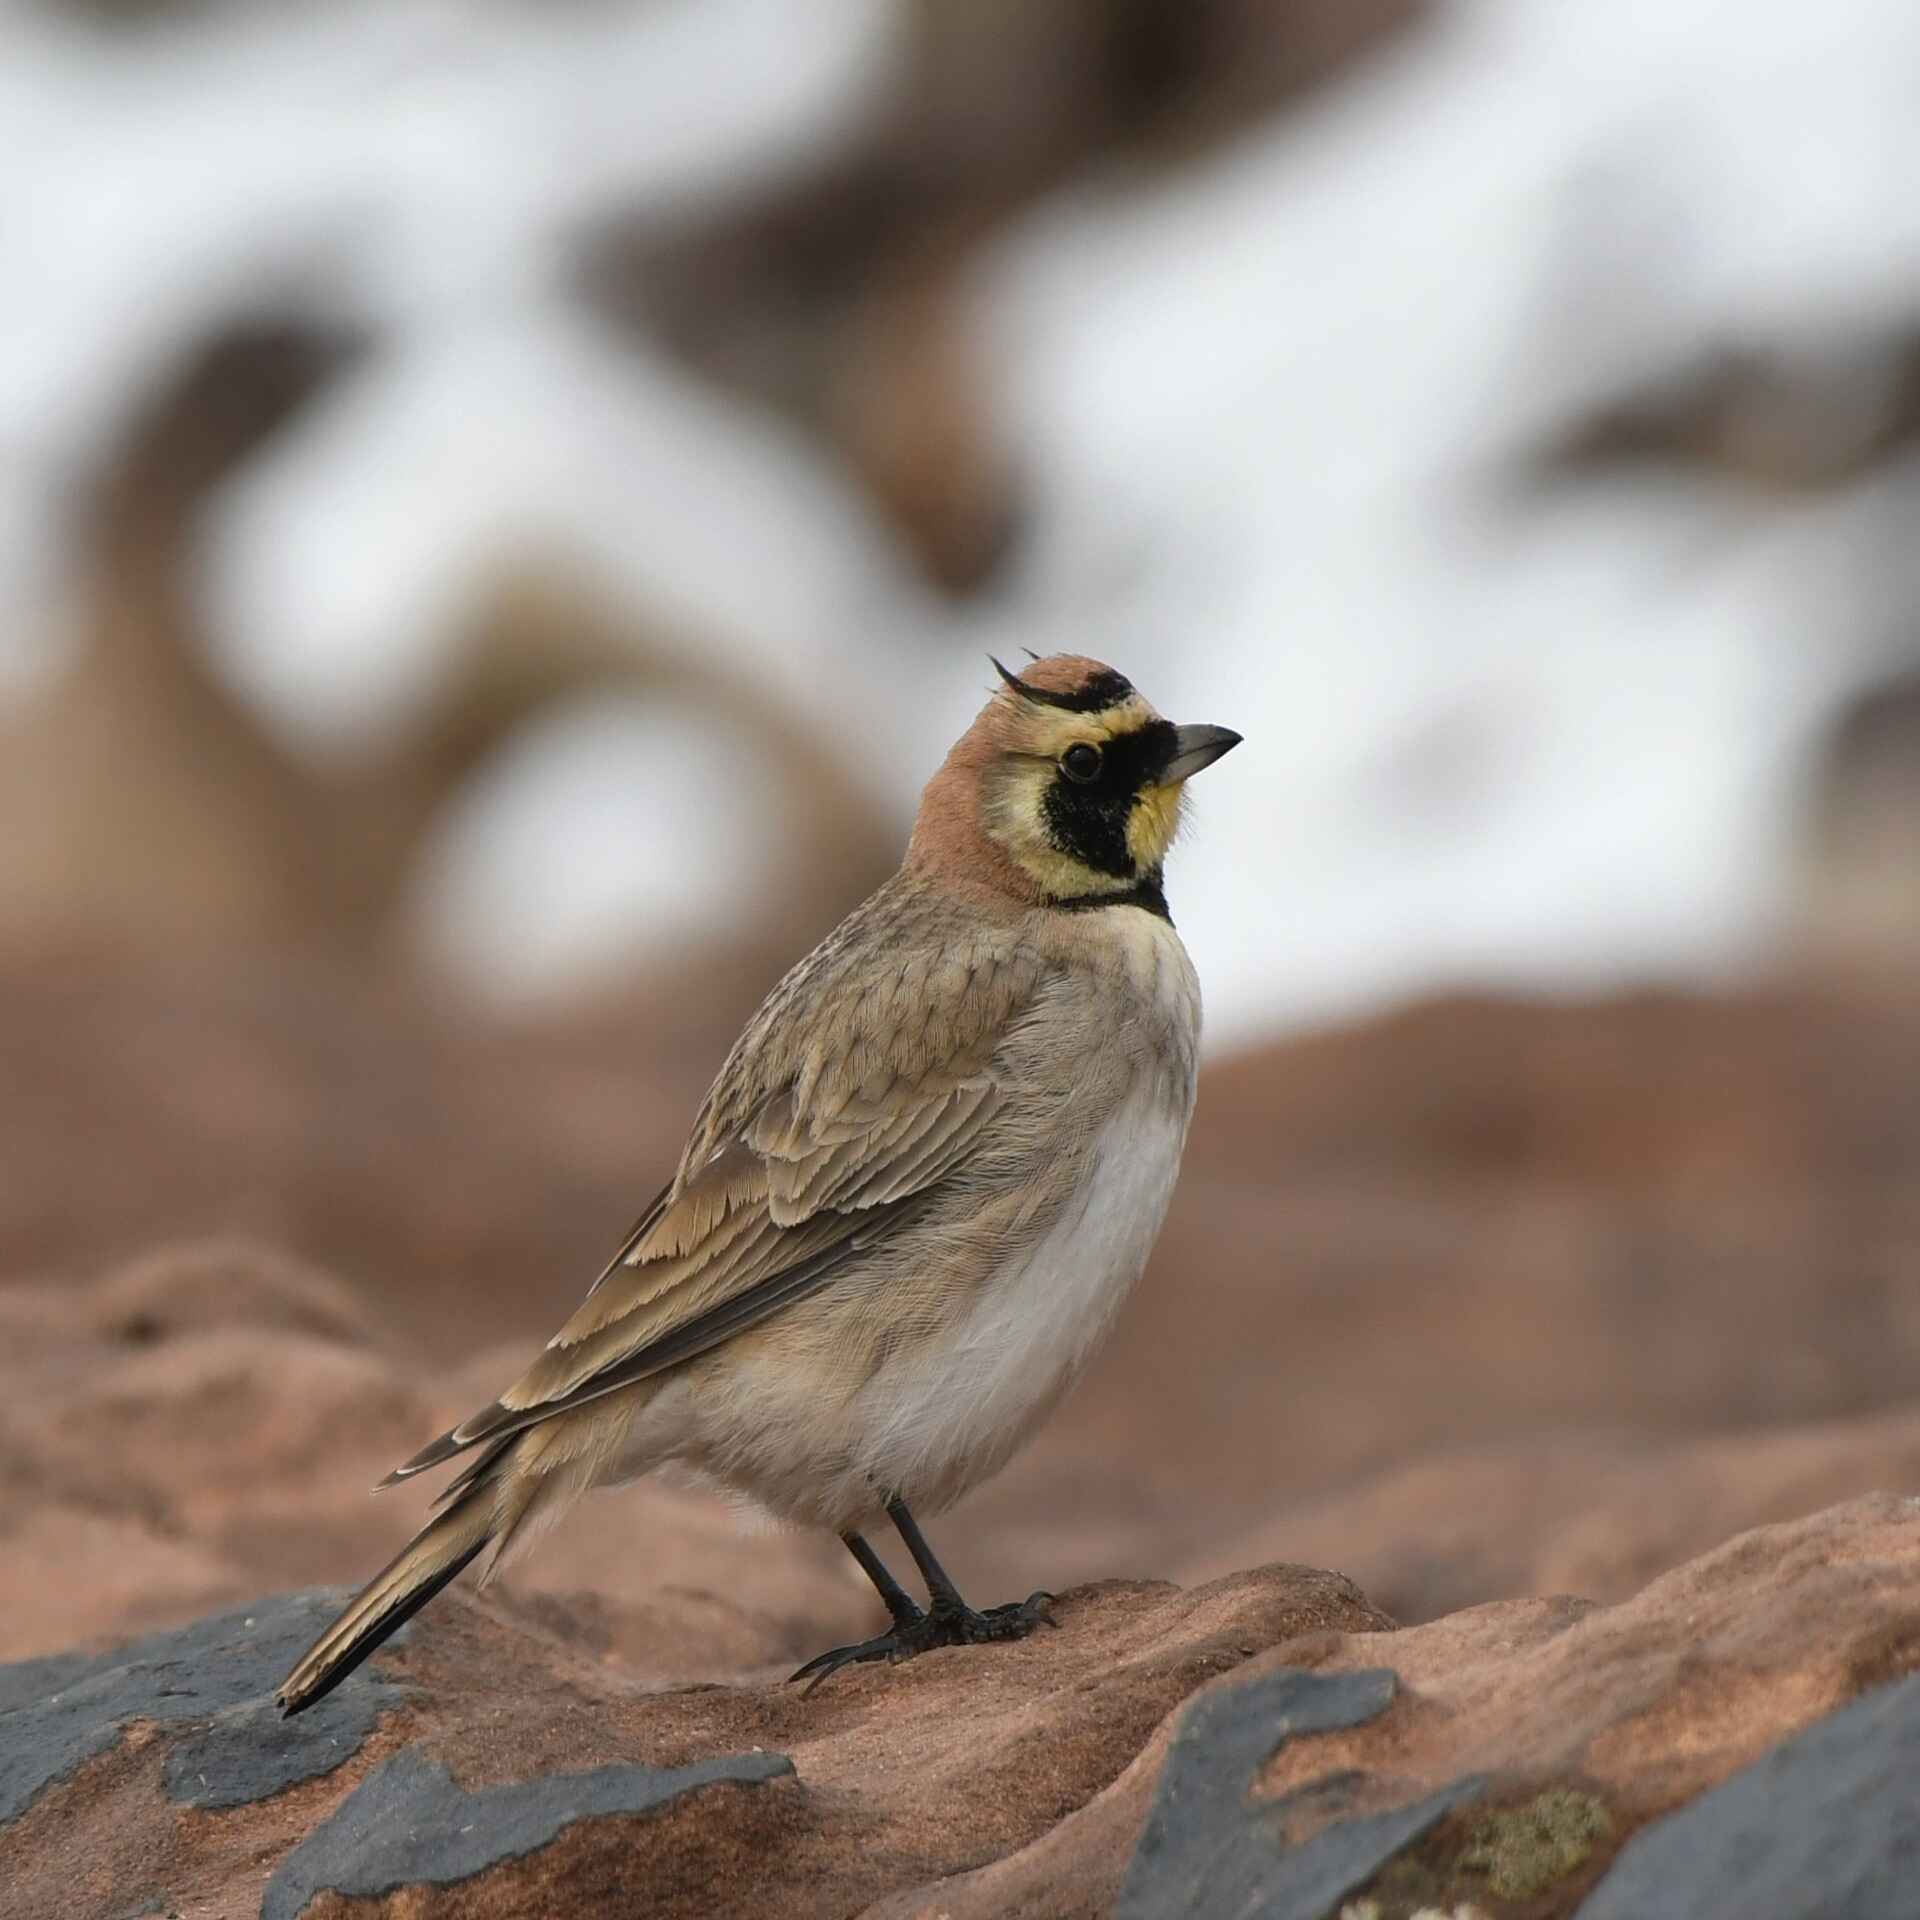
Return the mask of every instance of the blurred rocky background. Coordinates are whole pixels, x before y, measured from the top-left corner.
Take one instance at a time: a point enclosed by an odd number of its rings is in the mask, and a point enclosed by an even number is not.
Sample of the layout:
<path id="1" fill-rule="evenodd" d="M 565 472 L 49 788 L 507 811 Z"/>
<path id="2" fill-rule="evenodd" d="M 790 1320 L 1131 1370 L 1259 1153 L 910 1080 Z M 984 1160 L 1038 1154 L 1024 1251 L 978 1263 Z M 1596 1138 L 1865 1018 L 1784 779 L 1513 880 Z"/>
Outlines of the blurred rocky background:
<path id="1" fill-rule="evenodd" d="M 1741 1529 L 1920 1479 L 1920 194 L 1920 14 L 1902 0 L 1566 9 L 1509 0 L 565 0 L 12 0 L 0 25 L 0 1657 L 104 1643 L 287 1586 L 360 1577 L 411 1528 L 419 1504 L 362 1490 L 433 1428 L 484 1400 L 573 1302 L 665 1167 L 736 1024 L 788 962 L 891 867 L 922 780 L 990 684 L 986 654 L 1071 647 L 1114 660 L 1176 717 L 1232 723 L 1249 741 L 1201 794 L 1171 893 L 1209 995 L 1210 1061 L 1184 1178 L 1157 1261 L 1104 1360 L 1035 1447 L 940 1536 L 969 1592 L 1119 1575 L 1203 1579 L 1278 1558 L 1340 1568 L 1402 1621 L 1528 1592 L 1616 1601 Z M 658 1682 L 758 1671 L 867 1620 L 859 1579 L 832 1544 L 753 1534 L 687 1492 L 644 1489 L 563 1531 L 506 1584 L 529 1608 L 590 1590 L 596 1644 Z"/>

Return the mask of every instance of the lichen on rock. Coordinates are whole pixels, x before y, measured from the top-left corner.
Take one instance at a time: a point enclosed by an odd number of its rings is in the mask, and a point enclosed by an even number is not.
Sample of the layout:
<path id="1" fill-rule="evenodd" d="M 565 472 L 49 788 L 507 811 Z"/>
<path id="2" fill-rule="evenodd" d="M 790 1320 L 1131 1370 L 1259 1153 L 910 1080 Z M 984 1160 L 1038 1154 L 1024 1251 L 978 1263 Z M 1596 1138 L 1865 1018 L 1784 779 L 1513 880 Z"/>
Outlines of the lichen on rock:
<path id="1" fill-rule="evenodd" d="M 1613 1826 L 1606 1807 L 1595 1795 L 1567 1786 L 1547 1789 L 1519 1807 L 1494 1810 L 1479 1817 L 1459 1858 L 1461 1868 L 1485 1874 L 1491 1891 L 1503 1899 L 1524 1900 L 1539 1895 L 1587 1862 L 1596 1846 L 1609 1836 Z"/>

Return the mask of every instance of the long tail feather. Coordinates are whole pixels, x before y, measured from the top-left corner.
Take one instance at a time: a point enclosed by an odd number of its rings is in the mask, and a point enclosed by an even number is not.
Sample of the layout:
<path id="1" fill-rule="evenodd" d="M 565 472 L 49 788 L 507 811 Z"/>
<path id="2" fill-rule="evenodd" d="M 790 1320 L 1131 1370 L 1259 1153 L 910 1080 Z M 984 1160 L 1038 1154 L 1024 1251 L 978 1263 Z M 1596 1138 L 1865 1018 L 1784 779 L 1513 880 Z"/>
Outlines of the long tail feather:
<path id="1" fill-rule="evenodd" d="M 278 1700 L 286 1716 L 298 1713 L 325 1696 L 456 1577 L 483 1550 L 496 1528 L 491 1487 L 474 1487 L 459 1502 L 429 1521 L 398 1555 L 370 1581 L 304 1655 L 278 1690 Z"/>

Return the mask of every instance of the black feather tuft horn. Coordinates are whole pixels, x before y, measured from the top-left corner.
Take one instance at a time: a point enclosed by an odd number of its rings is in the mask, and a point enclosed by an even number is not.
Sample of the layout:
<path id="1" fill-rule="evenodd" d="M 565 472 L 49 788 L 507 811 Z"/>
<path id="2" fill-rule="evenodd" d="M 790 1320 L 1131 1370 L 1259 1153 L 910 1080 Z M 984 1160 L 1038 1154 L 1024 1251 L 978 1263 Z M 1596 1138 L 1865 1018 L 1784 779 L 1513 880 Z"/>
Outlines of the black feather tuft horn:
<path id="1" fill-rule="evenodd" d="M 1110 668 L 1095 674 L 1082 686 L 1070 692 L 1057 692 L 1034 687 L 1012 672 L 994 656 L 988 657 L 1004 682 L 1013 690 L 1028 701 L 1069 712 L 1084 713 L 1101 712 L 1124 701 L 1133 695 L 1134 689 L 1126 677 Z"/>
<path id="2" fill-rule="evenodd" d="M 1019 676 L 1012 672 L 996 657 L 989 655 L 990 661 L 1005 684 L 1014 691 L 1024 697 L 1035 698 L 1035 690 L 1028 687 Z"/>

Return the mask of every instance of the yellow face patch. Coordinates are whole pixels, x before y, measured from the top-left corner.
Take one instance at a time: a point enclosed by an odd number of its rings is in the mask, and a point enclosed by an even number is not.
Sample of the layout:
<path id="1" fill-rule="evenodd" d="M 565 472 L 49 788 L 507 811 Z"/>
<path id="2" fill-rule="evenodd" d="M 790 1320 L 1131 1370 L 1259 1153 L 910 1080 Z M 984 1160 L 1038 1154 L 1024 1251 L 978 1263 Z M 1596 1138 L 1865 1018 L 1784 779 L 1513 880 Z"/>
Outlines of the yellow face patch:
<path id="1" fill-rule="evenodd" d="M 1060 898 L 1073 898 L 1092 892 L 1120 890 L 1126 882 L 1095 873 L 1055 845 L 1046 817 L 1046 796 L 1058 773 L 1053 760 L 1022 756 L 991 771 L 983 782 L 984 821 L 988 832 L 1046 892 Z"/>
<path id="2" fill-rule="evenodd" d="M 1082 899 L 1127 892 L 1145 878 L 1157 876 L 1178 829 L 1182 807 L 1180 788 L 1127 777 L 1127 765 L 1153 764 L 1148 742 L 1137 738 L 1149 728 L 1170 734 L 1165 722 L 1135 693 L 1093 714 L 1069 712 L 1010 696 L 1004 713 L 1003 754 L 981 781 L 986 830 L 1049 895 L 1061 899 Z M 1102 755 L 1103 774 L 1076 781 L 1066 768 L 1075 747 L 1090 747 Z"/>
<path id="3" fill-rule="evenodd" d="M 1170 786 L 1157 785 L 1144 788 L 1135 801 L 1126 829 L 1127 845 L 1137 867 L 1144 872 L 1161 868 L 1178 834 L 1184 814 L 1184 783 Z"/>

